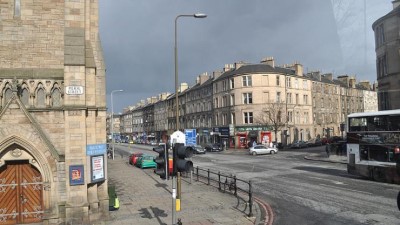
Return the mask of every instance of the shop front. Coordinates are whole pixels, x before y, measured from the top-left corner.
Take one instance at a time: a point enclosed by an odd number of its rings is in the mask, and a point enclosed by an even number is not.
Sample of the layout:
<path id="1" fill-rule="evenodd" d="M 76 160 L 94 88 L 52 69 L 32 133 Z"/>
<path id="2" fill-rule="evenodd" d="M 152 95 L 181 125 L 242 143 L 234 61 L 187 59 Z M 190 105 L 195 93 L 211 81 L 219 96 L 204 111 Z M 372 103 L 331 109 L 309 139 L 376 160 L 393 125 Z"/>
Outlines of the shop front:
<path id="1" fill-rule="evenodd" d="M 236 127 L 235 128 L 235 135 L 236 139 L 235 144 L 235 148 L 240 148 L 242 149 L 251 147 L 254 143 L 268 145 L 272 142 L 272 134 L 268 127 L 262 126 L 238 126 Z"/>
<path id="2" fill-rule="evenodd" d="M 200 145 L 204 146 L 209 143 L 211 142 L 210 139 L 210 130 L 205 128 L 200 128 L 196 130 L 197 134 L 196 140 L 198 145 Z"/>

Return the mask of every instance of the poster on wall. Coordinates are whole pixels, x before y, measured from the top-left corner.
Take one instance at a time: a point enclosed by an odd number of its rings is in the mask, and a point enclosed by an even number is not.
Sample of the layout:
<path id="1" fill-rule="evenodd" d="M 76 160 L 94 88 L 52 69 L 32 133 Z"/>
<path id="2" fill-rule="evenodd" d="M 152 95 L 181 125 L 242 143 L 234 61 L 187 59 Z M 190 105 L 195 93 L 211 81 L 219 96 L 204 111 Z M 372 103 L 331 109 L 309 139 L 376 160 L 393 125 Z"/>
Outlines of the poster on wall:
<path id="1" fill-rule="evenodd" d="M 91 182 L 97 182 L 105 180 L 104 160 L 104 155 L 99 155 L 95 156 L 92 156 L 91 159 Z"/>
<path id="2" fill-rule="evenodd" d="M 82 165 L 70 165 L 69 168 L 69 174 L 70 182 L 70 186 L 79 185 L 83 185 L 84 183 L 84 166 Z"/>

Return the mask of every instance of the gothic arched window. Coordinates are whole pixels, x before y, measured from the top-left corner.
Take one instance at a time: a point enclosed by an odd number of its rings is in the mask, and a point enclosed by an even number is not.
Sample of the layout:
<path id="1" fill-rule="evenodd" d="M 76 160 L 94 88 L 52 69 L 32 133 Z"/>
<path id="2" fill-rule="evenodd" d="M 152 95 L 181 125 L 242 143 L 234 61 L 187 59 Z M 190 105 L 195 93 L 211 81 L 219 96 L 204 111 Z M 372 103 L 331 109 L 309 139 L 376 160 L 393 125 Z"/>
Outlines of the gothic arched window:
<path id="1" fill-rule="evenodd" d="M 5 95 L 5 104 L 11 99 L 12 95 L 12 91 L 9 87 L 7 90 L 6 88 Z"/>
<path id="2" fill-rule="evenodd" d="M 51 95 L 52 101 L 52 106 L 55 107 L 60 107 L 61 105 L 61 95 L 59 89 L 54 89 Z"/>
<path id="3" fill-rule="evenodd" d="M 29 105 L 29 93 L 27 89 L 25 88 L 24 88 L 21 93 L 21 100 L 22 102 L 25 106 Z"/>
<path id="4" fill-rule="evenodd" d="M 45 89 L 41 88 L 39 89 L 38 89 L 36 97 L 36 101 L 37 107 L 45 107 L 45 95 L 44 90 Z"/>

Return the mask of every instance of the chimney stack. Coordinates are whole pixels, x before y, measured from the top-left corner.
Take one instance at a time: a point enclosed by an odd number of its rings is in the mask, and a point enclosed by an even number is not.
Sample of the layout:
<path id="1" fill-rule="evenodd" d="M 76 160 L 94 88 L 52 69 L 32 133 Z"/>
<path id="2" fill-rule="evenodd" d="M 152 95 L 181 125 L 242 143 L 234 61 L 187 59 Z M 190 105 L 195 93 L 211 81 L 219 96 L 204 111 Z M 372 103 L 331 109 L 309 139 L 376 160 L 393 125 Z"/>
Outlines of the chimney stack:
<path id="1" fill-rule="evenodd" d="M 308 75 L 309 75 L 313 78 L 319 80 L 317 81 L 321 81 L 321 76 L 320 71 L 311 71 L 313 72 L 309 72 Z"/>
<path id="2" fill-rule="evenodd" d="M 225 64 L 224 69 L 223 67 L 223 72 L 229 71 L 233 69 L 234 67 L 234 65 L 232 64 Z"/>
<path id="3" fill-rule="evenodd" d="M 392 0 L 393 8 L 393 9 L 398 8 L 396 7 L 400 6 L 400 0 L 394 0 L 393 2 Z"/>
<path id="4" fill-rule="evenodd" d="M 189 87 L 187 83 L 181 83 L 179 89 L 179 93 L 181 93 L 189 88 Z"/>
<path id="5" fill-rule="evenodd" d="M 371 86 L 369 81 L 361 81 L 359 84 L 368 90 L 371 90 Z"/>
<path id="6" fill-rule="evenodd" d="M 210 77 L 207 72 L 205 72 L 198 76 L 198 80 L 197 84 L 201 84 L 200 85 L 206 82 Z"/>
<path id="7" fill-rule="evenodd" d="M 274 62 L 274 58 L 272 57 L 265 57 L 267 58 L 263 58 L 260 63 L 266 64 L 272 67 L 275 67 Z"/>
<path id="8" fill-rule="evenodd" d="M 356 80 L 353 76 L 352 79 L 351 77 L 349 81 L 349 85 L 351 88 L 355 88 Z"/>
<path id="9" fill-rule="evenodd" d="M 221 71 L 214 71 L 213 74 L 213 78 L 216 79 L 223 74 L 222 73 Z M 225 69 L 224 67 L 224 71 L 225 73 Z"/>
<path id="10" fill-rule="evenodd" d="M 324 74 L 323 77 L 331 81 L 333 81 L 333 74 L 331 73 L 326 73 L 328 74 Z"/>
<path id="11" fill-rule="evenodd" d="M 303 76 L 303 65 L 302 65 L 299 63 L 295 63 L 294 65 L 295 75 L 299 76 Z"/>
<path id="12" fill-rule="evenodd" d="M 241 67 L 246 64 L 244 61 L 239 61 L 241 62 L 236 62 L 234 65 L 235 70 L 239 69 Z"/>

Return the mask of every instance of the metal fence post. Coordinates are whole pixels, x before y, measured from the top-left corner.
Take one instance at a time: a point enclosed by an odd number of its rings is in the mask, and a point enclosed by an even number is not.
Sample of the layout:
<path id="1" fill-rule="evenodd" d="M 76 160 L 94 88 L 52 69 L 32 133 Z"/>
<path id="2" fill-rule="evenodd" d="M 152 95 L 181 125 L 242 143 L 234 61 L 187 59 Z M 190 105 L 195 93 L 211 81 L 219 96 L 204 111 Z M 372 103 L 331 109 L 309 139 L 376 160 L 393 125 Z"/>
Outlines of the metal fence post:
<path id="1" fill-rule="evenodd" d="M 196 169 L 197 177 L 197 181 L 199 181 L 199 167 L 197 165 Z"/>
<path id="2" fill-rule="evenodd" d="M 250 179 L 249 181 L 249 215 L 247 216 L 251 217 L 253 216 L 252 209 L 253 205 L 252 192 L 252 184 Z"/>
<path id="3" fill-rule="evenodd" d="M 190 170 L 190 184 L 192 184 L 193 170 Z"/>
<path id="4" fill-rule="evenodd" d="M 220 175 L 220 171 L 218 171 L 218 180 L 219 188 L 217 189 L 221 190 L 221 182 Z"/>
<path id="5" fill-rule="evenodd" d="M 234 177 L 234 195 L 237 196 L 237 179 L 235 174 Z"/>
<path id="6" fill-rule="evenodd" d="M 207 170 L 208 174 L 208 185 L 210 185 L 210 169 Z"/>

